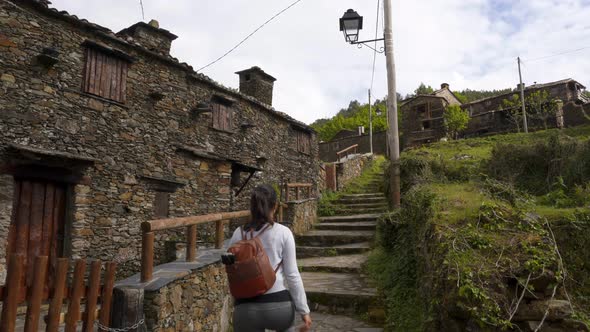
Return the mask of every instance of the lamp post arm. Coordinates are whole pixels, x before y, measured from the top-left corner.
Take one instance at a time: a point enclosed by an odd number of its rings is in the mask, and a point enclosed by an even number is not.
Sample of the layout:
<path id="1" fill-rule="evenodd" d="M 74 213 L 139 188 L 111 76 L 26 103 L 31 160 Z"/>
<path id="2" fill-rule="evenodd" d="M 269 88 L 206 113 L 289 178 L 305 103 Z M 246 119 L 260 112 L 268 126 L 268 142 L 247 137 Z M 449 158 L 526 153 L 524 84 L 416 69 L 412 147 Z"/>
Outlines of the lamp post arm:
<path id="1" fill-rule="evenodd" d="M 382 38 L 378 38 L 380 39 L 376 39 L 361 41 L 351 42 L 349 43 L 354 45 L 357 44 L 364 44 L 372 42 L 380 41 L 384 41 L 386 39 Z"/>

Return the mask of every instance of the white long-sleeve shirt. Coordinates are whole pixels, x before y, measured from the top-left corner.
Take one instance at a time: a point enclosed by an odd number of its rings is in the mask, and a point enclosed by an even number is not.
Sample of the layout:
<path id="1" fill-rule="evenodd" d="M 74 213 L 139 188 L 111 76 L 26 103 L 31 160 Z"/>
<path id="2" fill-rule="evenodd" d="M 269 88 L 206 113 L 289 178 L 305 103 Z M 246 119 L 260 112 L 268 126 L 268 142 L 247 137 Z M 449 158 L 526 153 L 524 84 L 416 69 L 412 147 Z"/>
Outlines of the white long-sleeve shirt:
<path id="1" fill-rule="evenodd" d="M 310 312 L 302 280 L 297 266 L 296 257 L 295 241 L 291 231 L 287 226 L 275 223 L 259 236 L 265 251 L 274 270 L 282 260 L 282 265 L 276 273 L 276 280 L 272 288 L 268 290 L 265 294 L 269 294 L 289 289 L 292 298 L 297 312 L 302 315 Z M 242 239 L 242 235 L 239 227 L 234 232 L 228 246 L 230 246 Z M 254 231 L 254 236 L 257 237 L 260 231 Z"/>

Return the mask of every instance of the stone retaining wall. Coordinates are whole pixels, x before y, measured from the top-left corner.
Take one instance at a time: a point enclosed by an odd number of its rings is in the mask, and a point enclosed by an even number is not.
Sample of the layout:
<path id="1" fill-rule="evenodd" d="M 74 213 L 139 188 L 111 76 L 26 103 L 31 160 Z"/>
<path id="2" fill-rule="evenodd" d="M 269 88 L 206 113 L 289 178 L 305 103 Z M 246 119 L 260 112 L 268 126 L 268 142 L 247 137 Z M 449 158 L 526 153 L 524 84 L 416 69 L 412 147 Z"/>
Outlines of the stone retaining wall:
<path id="1" fill-rule="evenodd" d="M 161 332 L 184 331 L 201 331 L 224 332 L 229 330 L 233 308 L 233 300 L 230 294 L 224 266 L 220 263 L 220 256 L 223 250 L 208 250 L 200 252 L 196 263 L 177 262 L 165 264 L 155 267 L 153 280 L 146 284 L 139 283 L 139 274 L 120 282 L 117 286 L 129 286 L 140 287 L 144 289 L 144 309 L 147 331 Z"/>
<path id="2" fill-rule="evenodd" d="M 337 179 L 337 189 L 341 190 L 348 184 L 353 180 L 361 175 L 364 168 L 367 164 L 372 158 L 372 155 L 368 154 L 363 155 L 359 155 L 353 156 L 349 159 L 342 162 L 336 164 L 337 170 L 336 169 Z"/>
<path id="3" fill-rule="evenodd" d="M 285 219 L 288 223 L 286 224 L 292 231 L 296 235 L 301 235 L 310 230 L 317 220 L 317 199 L 313 198 L 309 199 L 289 202 L 289 206 L 285 214 Z"/>

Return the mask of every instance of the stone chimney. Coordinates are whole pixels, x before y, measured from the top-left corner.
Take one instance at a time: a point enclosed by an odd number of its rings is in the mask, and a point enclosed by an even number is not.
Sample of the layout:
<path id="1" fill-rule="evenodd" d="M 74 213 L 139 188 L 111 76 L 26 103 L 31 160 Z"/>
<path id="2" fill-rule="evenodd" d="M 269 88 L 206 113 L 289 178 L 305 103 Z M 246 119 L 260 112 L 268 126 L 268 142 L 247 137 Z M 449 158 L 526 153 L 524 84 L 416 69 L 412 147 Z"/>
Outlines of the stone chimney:
<path id="1" fill-rule="evenodd" d="M 365 129 L 364 126 L 358 126 L 358 135 L 361 136 L 365 133 Z"/>
<path id="2" fill-rule="evenodd" d="M 521 83 L 517 84 L 516 89 L 516 91 L 520 91 L 521 89 L 521 84 L 519 84 Z M 526 87 L 525 83 L 522 83 L 523 87 L 526 88 Z"/>
<path id="3" fill-rule="evenodd" d="M 169 55 L 172 41 L 176 39 L 177 36 L 168 31 L 159 27 L 159 23 L 155 20 L 151 20 L 149 23 L 139 22 L 117 33 L 118 36 L 126 40 L 135 42 L 150 50 L 163 55 Z"/>
<path id="4" fill-rule="evenodd" d="M 274 83 L 276 79 L 264 72 L 261 68 L 255 66 L 248 69 L 236 72 L 239 76 L 240 81 L 239 84 L 239 88 L 240 92 L 247 95 L 255 98 L 261 102 L 268 105 L 272 105 L 273 89 Z"/>
<path id="5" fill-rule="evenodd" d="M 442 83 L 441 85 L 441 89 L 443 89 L 447 88 L 448 89 L 449 88 L 449 84 L 447 83 Z"/>

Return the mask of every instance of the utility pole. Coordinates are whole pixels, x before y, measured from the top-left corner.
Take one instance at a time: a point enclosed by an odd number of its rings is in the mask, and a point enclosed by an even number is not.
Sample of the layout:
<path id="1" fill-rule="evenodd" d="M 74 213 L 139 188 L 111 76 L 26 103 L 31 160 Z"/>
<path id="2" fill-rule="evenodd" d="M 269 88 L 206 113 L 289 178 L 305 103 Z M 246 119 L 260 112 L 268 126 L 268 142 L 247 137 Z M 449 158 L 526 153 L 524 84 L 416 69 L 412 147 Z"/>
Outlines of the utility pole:
<path id="1" fill-rule="evenodd" d="M 520 57 L 517 58 L 518 62 L 518 66 L 520 82 L 520 87 L 521 101 L 522 107 L 523 123 L 524 133 L 528 133 L 527 115 L 525 107 L 525 106 L 524 85 L 522 81 L 521 66 L 521 62 Z"/>
<path id="2" fill-rule="evenodd" d="M 373 134 L 372 127 L 373 129 L 372 122 L 372 112 L 371 95 L 371 91 L 369 88 L 368 92 L 369 104 L 369 134 L 370 146 L 370 150 L 371 156 L 373 153 Z"/>
<path id="3" fill-rule="evenodd" d="M 395 70 L 392 23 L 392 9 L 391 0 L 384 0 L 384 38 L 386 58 L 388 90 L 387 109 L 388 119 L 388 127 L 387 136 L 389 144 L 391 166 L 391 176 L 390 185 L 394 208 L 399 208 L 401 204 L 400 177 L 400 161 L 399 138 L 398 127 L 396 83 Z"/>

